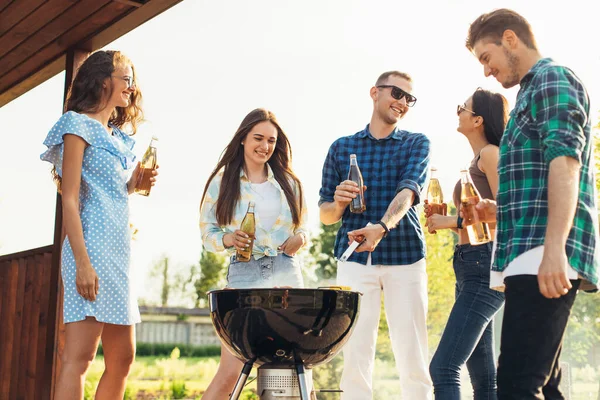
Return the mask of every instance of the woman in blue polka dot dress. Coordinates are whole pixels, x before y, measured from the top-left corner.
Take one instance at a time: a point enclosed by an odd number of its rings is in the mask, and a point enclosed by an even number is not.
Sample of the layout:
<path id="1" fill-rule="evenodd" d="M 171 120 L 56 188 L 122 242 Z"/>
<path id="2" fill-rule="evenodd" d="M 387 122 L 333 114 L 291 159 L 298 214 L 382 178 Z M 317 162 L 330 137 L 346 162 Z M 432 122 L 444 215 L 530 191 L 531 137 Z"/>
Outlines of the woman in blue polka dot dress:
<path id="1" fill-rule="evenodd" d="M 56 399 L 83 399 L 83 386 L 87 370 L 94 357 L 100 340 L 102 340 L 106 368 L 97 388 L 96 399 L 122 399 L 127 376 L 135 354 L 135 335 L 134 324 L 141 321 L 136 299 L 131 288 L 130 265 L 130 241 L 128 196 L 132 193 L 140 170 L 132 150 L 135 141 L 121 129 L 127 124 L 135 134 L 137 125 L 143 118 L 141 107 L 141 93 L 137 87 L 132 62 L 118 51 L 97 51 L 81 65 L 71 87 L 66 104 L 66 112 L 53 127 L 44 142 L 48 149 L 40 158 L 53 164 L 53 174 L 62 194 L 63 222 L 66 234 L 62 249 L 62 273 L 64 296 L 65 345 L 61 360 L 62 364 L 56 388 Z"/>

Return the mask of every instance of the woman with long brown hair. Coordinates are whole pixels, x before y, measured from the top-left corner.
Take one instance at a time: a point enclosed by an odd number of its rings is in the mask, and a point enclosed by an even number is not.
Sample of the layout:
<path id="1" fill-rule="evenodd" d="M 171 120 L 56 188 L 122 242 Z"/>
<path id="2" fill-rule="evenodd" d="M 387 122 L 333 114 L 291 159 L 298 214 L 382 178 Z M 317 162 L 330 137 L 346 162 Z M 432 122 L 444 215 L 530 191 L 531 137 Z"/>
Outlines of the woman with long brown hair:
<path id="1" fill-rule="evenodd" d="M 62 249 L 61 269 L 64 291 L 65 346 L 61 358 L 61 370 L 57 381 L 55 398 L 60 399 L 83 399 L 83 390 L 86 373 L 95 356 L 99 342 L 102 339 L 105 369 L 97 389 L 95 399 L 122 399 L 127 378 L 135 353 L 135 335 L 134 324 L 141 321 L 136 300 L 131 288 L 130 269 L 130 239 L 128 195 L 133 193 L 136 181 L 140 173 L 139 163 L 133 171 L 135 156 L 132 150 L 135 141 L 123 130 L 128 126 L 134 135 L 138 124 L 142 120 L 141 93 L 137 87 L 133 63 L 119 51 L 98 51 L 89 56 L 80 67 L 69 91 L 65 112 L 51 130 L 43 143 L 49 148 L 40 158 L 53 164 L 53 175 L 62 194 L 63 222 L 66 234 Z"/>
<path id="2" fill-rule="evenodd" d="M 292 152 L 288 139 L 272 112 L 264 109 L 255 109 L 246 116 L 226 148 L 206 184 L 201 202 L 200 226 L 204 247 L 211 252 L 228 251 L 231 257 L 227 275 L 227 287 L 232 288 L 254 288 L 280 286 L 303 287 L 300 264 L 294 254 L 306 243 L 306 224 L 307 216 L 301 183 L 291 169 Z M 205 400 L 227 399 L 234 386 L 243 365 L 222 346 L 220 363 L 216 374 L 204 395 Z M 250 242 L 250 237 L 239 228 L 251 201 L 255 204 L 256 233 L 250 261 L 242 262 L 236 258 L 236 251 L 246 249 Z"/>

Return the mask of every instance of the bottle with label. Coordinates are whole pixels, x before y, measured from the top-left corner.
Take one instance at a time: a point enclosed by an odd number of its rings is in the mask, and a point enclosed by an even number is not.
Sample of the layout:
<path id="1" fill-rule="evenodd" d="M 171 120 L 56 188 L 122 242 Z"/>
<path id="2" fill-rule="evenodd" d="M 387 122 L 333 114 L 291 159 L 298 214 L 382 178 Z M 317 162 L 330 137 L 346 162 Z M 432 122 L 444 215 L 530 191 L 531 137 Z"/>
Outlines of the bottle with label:
<path id="1" fill-rule="evenodd" d="M 473 245 L 483 244 L 489 242 L 491 238 L 489 227 L 486 222 L 482 222 L 478 211 L 475 207 L 480 201 L 481 198 L 473 182 L 468 170 L 461 170 L 461 209 L 463 216 L 463 226 L 466 226 L 467 231 L 470 243 Z"/>
<path id="2" fill-rule="evenodd" d="M 255 238 L 255 217 L 254 212 L 255 206 L 254 202 L 250 202 L 248 208 L 247 212 L 241 224 L 240 230 L 247 234 L 251 241 L 248 246 L 243 250 L 237 250 L 236 255 L 236 261 L 246 262 L 250 261 L 252 255 L 253 245 Z"/>
<path id="3" fill-rule="evenodd" d="M 437 177 L 437 168 L 431 168 L 431 176 L 427 192 L 427 201 L 430 206 L 432 214 L 447 215 L 447 206 L 443 200 L 443 194 L 440 183 Z"/>
<path id="4" fill-rule="evenodd" d="M 350 154 L 350 167 L 348 176 L 348 180 L 356 182 L 360 191 L 350 204 L 350 211 L 357 214 L 362 213 L 366 210 L 366 205 L 364 195 L 364 191 L 363 187 L 364 185 L 363 178 L 357 163 L 356 154 Z"/>
<path id="5" fill-rule="evenodd" d="M 139 194 L 145 196 L 149 196 L 151 189 L 151 183 L 150 179 L 153 175 L 152 176 L 152 171 L 156 168 L 157 164 L 157 148 L 156 148 L 158 139 L 154 135 L 146 151 L 143 156 L 140 167 L 141 169 L 134 191 Z"/>

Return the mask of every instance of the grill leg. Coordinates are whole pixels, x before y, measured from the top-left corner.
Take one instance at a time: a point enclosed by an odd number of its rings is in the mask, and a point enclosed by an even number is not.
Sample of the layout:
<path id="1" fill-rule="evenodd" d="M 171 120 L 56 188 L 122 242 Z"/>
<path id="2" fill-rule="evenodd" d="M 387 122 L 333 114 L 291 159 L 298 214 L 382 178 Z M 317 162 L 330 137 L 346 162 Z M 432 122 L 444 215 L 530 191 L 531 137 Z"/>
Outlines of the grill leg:
<path id="1" fill-rule="evenodd" d="M 229 398 L 229 400 L 238 400 L 241 393 L 251 371 L 254 363 L 254 359 L 253 359 L 246 362 L 243 367 L 239 377 L 235 385 L 234 389 Z"/>
<path id="2" fill-rule="evenodd" d="M 304 365 L 299 363 L 295 365 L 296 370 L 298 378 L 299 385 L 300 395 L 301 400 L 311 400 L 308 390 L 305 373 Z"/>

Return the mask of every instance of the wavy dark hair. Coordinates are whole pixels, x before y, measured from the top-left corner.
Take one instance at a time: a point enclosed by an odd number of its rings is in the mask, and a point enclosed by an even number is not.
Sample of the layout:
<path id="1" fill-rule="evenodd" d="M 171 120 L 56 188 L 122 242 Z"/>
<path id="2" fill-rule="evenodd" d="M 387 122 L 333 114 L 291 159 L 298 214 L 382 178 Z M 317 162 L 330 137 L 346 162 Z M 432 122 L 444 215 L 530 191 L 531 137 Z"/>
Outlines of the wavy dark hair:
<path id="1" fill-rule="evenodd" d="M 97 51 L 92 54 L 81 64 L 69 89 L 63 112 L 73 111 L 80 113 L 95 113 L 106 107 L 108 99 L 112 96 L 113 90 L 112 82 L 108 87 L 108 92 L 104 89 L 103 84 L 114 72 L 116 68 L 131 66 L 133 73 L 134 91 L 131 95 L 129 105 L 125 107 L 116 107 L 109 119 L 109 123 L 121 129 L 128 125 L 130 126 L 130 135 L 135 135 L 138 124 L 143 121 L 142 100 L 142 94 L 137 84 L 135 70 L 132 61 L 119 51 L 106 50 L 108 51 Z M 52 173 L 53 178 L 57 185 L 59 192 L 61 191 L 61 179 L 54 167 Z"/>
<path id="2" fill-rule="evenodd" d="M 141 107 L 142 95 L 137 84 L 135 70 L 132 62 L 122 52 L 109 50 L 107 51 L 98 51 L 90 55 L 79 68 L 68 93 L 64 111 L 74 111 L 80 113 L 95 113 L 107 106 L 106 101 L 112 94 L 113 88 L 112 83 L 108 89 L 108 93 L 103 97 L 104 93 L 103 84 L 114 72 L 116 68 L 131 66 L 133 73 L 133 80 L 136 90 L 131 94 L 129 106 L 125 107 L 116 107 L 109 120 L 112 125 L 122 129 L 128 123 L 131 127 L 131 136 L 137 132 L 137 126 L 143 119 L 143 112 Z"/>
<path id="3" fill-rule="evenodd" d="M 484 133 L 486 138 L 489 143 L 498 147 L 508 121 L 508 103 L 505 97 L 500 94 L 479 88 L 472 94 L 472 110 L 477 116 L 481 116 L 483 120 Z"/>
<path id="4" fill-rule="evenodd" d="M 272 169 L 274 177 L 281 187 L 285 195 L 291 211 L 294 227 L 297 228 L 300 224 L 302 212 L 303 194 L 300 181 L 291 169 L 292 151 L 288 138 L 280 126 L 274 114 L 266 109 L 259 108 L 252 111 L 244 118 L 232 139 L 222 153 L 218 163 L 209 177 L 205 186 L 200 205 L 202 207 L 209 186 L 214 177 L 224 168 L 223 178 L 220 185 L 220 189 L 215 212 L 217 223 L 221 226 L 228 225 L 232 220 L 235 207 L 241 198 L 240 183 L 240 173 L 245 166 L 244 159 L 244 148 L 242 143 L 254 126 L 261 122 L 267 121 L 274 125 L 278 134 L 274 152 L 267 162 Z M 300 195 L 296 198 L 292 184 L 294 182 Z"/>

